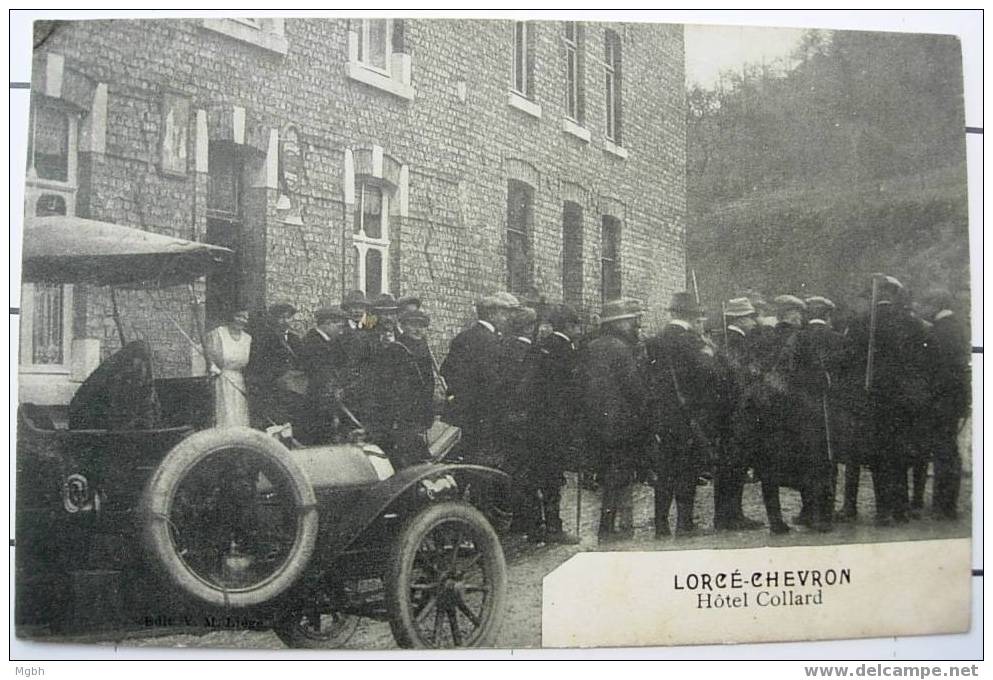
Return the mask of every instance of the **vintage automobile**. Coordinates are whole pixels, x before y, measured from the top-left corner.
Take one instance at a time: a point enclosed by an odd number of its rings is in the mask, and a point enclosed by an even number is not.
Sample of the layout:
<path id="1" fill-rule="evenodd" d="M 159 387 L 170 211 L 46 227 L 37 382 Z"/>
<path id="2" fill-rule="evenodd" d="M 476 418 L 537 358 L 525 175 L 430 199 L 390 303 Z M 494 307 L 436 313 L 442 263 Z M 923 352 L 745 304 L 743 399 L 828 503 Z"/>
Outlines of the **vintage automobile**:
<path id="1" fill-rule="evenodd" d="M 16 623 L 20 637 L 144 629 L 158 633 L 239 628 L 272 629 L 291 647 L 335 647 L 347 642 L 362 616 L 389 621 L 396 642 L 403 647 L 492 646 L 505 609 L 507 566 L 495 526 L 505 526 L 509 479 L 502 472 L 479 466 L 430 462 L 396 471 L 381 450 L 356 438 L 346 443 L 301 447 L 281 436 L 247 428 L 213 428 L 211 376 L 154 380 L 162 417 L 153 429 L 120 429 L 107 410 L 114 408 L 99 380 L 82 384 L 69 408 L 68 428 L 42 406 L 21 404 L 17 424 L 16 537 Z M 23 274 L 25 282 L 86 283 L 117 288 L 161 290 L 195 280 L 230 253 L 224 249 L 75 217 L 47 217 L 26 224 Z M 121 352 L 131 363 L 143 357 L 125 345 Z M 111 370 L 114 356 L 91 376 Z"/>

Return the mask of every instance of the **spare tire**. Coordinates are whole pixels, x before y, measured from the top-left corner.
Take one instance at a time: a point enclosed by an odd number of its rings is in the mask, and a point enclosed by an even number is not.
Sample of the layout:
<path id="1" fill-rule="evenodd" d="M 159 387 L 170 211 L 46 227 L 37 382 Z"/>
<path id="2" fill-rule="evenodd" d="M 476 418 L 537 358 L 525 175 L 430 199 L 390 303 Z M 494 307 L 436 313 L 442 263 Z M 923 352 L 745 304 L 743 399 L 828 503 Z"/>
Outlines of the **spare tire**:
<path id="1" fill-rule="evenodd" d="M 282 444 L 261 432 L 247 428 L 215 428 L 190 435 L 166 455 L 145 487 L 141 505 L 142 536 L 153 563 L 182 592 L 208 604 L 228 608 L 245 608 L 269 602 L 290 588 L 306 570 L 314 551 L 319 526 L 313 486 Z"/>

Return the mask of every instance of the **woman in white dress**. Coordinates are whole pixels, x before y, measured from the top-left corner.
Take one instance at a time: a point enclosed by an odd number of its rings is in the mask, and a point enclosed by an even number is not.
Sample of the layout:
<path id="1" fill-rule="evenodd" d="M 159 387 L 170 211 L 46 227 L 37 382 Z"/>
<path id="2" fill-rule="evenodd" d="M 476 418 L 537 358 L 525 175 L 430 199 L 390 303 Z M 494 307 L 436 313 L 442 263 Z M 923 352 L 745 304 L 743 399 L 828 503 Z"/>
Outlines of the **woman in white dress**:
<path id="1" fill-rule="evenodd" d="M 215 376 L 215 418 L 217 427 L 249 426 L 249 413 L 246 388 L 242 370 L 248 364 L 252 339 L 245 329 L 248 322 L 248 310 L 237 310 L 232 316 L 229 323 L 216 327 L 206 336 L 206 354 L 211 374 Z"/>

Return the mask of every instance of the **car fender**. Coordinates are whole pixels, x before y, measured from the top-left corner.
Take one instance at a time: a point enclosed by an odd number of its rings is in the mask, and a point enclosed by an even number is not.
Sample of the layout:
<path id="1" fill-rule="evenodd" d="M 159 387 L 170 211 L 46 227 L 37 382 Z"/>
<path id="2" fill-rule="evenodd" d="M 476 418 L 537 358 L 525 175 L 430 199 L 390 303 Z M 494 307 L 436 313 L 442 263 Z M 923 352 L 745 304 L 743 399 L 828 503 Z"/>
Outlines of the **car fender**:
<path id="1" fill-rule="evenodd" d="M 458 486 L 451 493 L 441 492 L 439 498 L 461 497 L 469 484 L 475 484 L 495 490 L 495 495 L 506 500 L 509 496 L 511 479 L 507 474 L 499 470 L 478 465 L 423 463 L 403 469 L 366 491 L 329 527 L 324 539 L 323 551 L 326 555 L 335 556 L 350 547 L 366 530 L 373 523 L 411 489 L 423 481 L 443 478 L 447 475 L 456 481 Z M 425 499 L 426 504 L 434 499 Z"/>

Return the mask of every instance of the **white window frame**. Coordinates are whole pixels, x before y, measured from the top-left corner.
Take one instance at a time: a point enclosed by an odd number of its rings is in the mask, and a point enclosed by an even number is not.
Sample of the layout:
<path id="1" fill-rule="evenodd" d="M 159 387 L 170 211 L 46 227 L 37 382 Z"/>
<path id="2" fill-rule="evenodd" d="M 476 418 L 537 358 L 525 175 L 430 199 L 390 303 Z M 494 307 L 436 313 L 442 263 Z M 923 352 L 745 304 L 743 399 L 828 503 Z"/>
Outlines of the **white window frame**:
<path id="1" fill-rule="evenodd" d="M 522 97 L 531 100 L 533 93 L 529 91 L 528 54 L 528 34 L 530 29 L 527 21 L 516 21 L 513 25 L 513 40 L 511 90 Z M 518 28 L 520 28 L 520 46 L 518 46 Z M 518 88 L 518 77 L 520 77 L 522 87 Z"/>
<path id="2" fill-rule="evenodd" d="M 346 64 L 346 73 L 348 78 L 390 94 L 404 100 L 411 101 L 415 98 L 416 92 L 411 84 L 412 70 L 411 56 L 401 51 L 394 51 L 393 46 L 394 33 L 397 19 L 362 19 L 352 22 L 348 32 L 348 60 Z M 385 69 L 368 62 L 368 52 L 370 44 L 371 21 L 386 21 L 386 38 L 384 47 Z"/>
<path id="3" fill-rule="evenodd" d="M 605 86 L 606 101 L 605 130 L 605 138 L 619 147 L 620 143 L 617 137 L 618 123 L 617 119 L 618 101 L 618 78 L 614 63 L 616 59 L 615 51 L 620 42 L 619 34 L 609 30 L 604 34 L 605 46 L 605 55 L 604 64 L 606 81 Z"/>
<path id="4" fill-rule="evenodd" d="M 382 259 L 382 273 L 381 292 L 388 292 L 390 288 L 390 235 L 389 230 L 390 192 L 384 185 L 364 180 L 356 186 L 356 201 L 355 208 L 360 224 L 360 230 L 357 234 L 352 226 L 352 242 L 358 256 L 356 261 L 357 287 L 365 293 L 366 289 L 366 255 L 371 250 L 379 251 Z M 382 237 L 376 238 L 366 235 L 364 215 L 364 202 L 366 189 L 373 186 L 381 191 L 380 231 Z"/>
<path id="5" fill-rule="evenodd" d="M 393 19 L 360 19 L 360 34 L 358 59 L 361 65 L 366 68 L 387 76 L 391 76 L 390 69 L 392 56 L 393 30 Z M 383 62 L 383 67 L 377 66 L 370 61 L 371 51 L 371 29 L 373 20 L 385 22 Z"/>
<path id="6" fill-rule="evenodd" d="M 288 42 L 285 36 L 285 20 L 279 17 L 253 18 L 247 17 L 238 18 L 202 18 L 202 24 L 204 28 L 243 42 L 249 43 L 285 56 L 288 52 Z"/>
<path id="7" fill-rule="evenodd" d="M 35 289 L 34 284 L 24 283 L 22 289 L 20 317 L 19 359 L 19 368 L 22 373 L 43 374 L 71 374 L 71 361 L 73 306 L 73 285 L 62 285 L 62 363 L 33 363 L 33 345 Z"/>
<path id="8" fill-rule="evenodd" d="M 580 108 L 581 77 L 580 70 L 580 52 L 579 23 L 574 21 L 564 21 L 563 42 L 565 46 L 566 64 L 566 117 L 581 126 L 583 122 L 579 116 Z M 569 68 L 571 64 L 573 76 L 571 84 L 569 80 Z M 568 36 L 568 30 L 571 25 L 573 33 L 571 40 Z M 572 110 L 569 109 L 570 93 L 572 98 Z"/>
<path id="9" fill-rule="evenodd" d="M 600 259 L 601 271 L 600 294 L 603 302 L 608 302 L 607 296 L 605 271 L 607 262 L 611 262 L 612 268 L 616 268 L 618 288 L 618 296 L 623 295 L 624 283 L 623 271 L 621 267 L 622 263 L 622 244 L 624 228 L 623 221 L 615 215 L 605 213 L 600 216 Z M 603 245 L 608 232 L 607 223 L 608 218 L 611 223 L 610 231 L 612 232 L 613 258 L 605 257 Z"/>
<path id="10" fill-rule="evenodd" d="M 62 292 L 62 350 L 63 361 L 58 364 L 39 364 L 33 362 L 34 298 L 35 290 L 34 285 L 27 283 L 22 285 L 19 337 L 19 372 L 34 374 L 71 374 L 71 350 L 73 335 L 72 322 L 73 318 L 72 285 L 64 285 Z M 39 197 L 48 194 L 60 195 L 65 201 L 67 215 L 75 215 L 76 203 L 78 167 L 78 137 L 79 115 L 59 107 L 35 101 L 32 105 L 35 110 L 40 107 L 55 109 L 67 118 L 67 166 L 66 181 L 39 178 L 34 164 L 34 152 L 37 146 L 32 143 L 25 189 L 26 214 L 34 214 Z M 29 135 L 34 135 L 36 117 L 31 115 Z"/>

